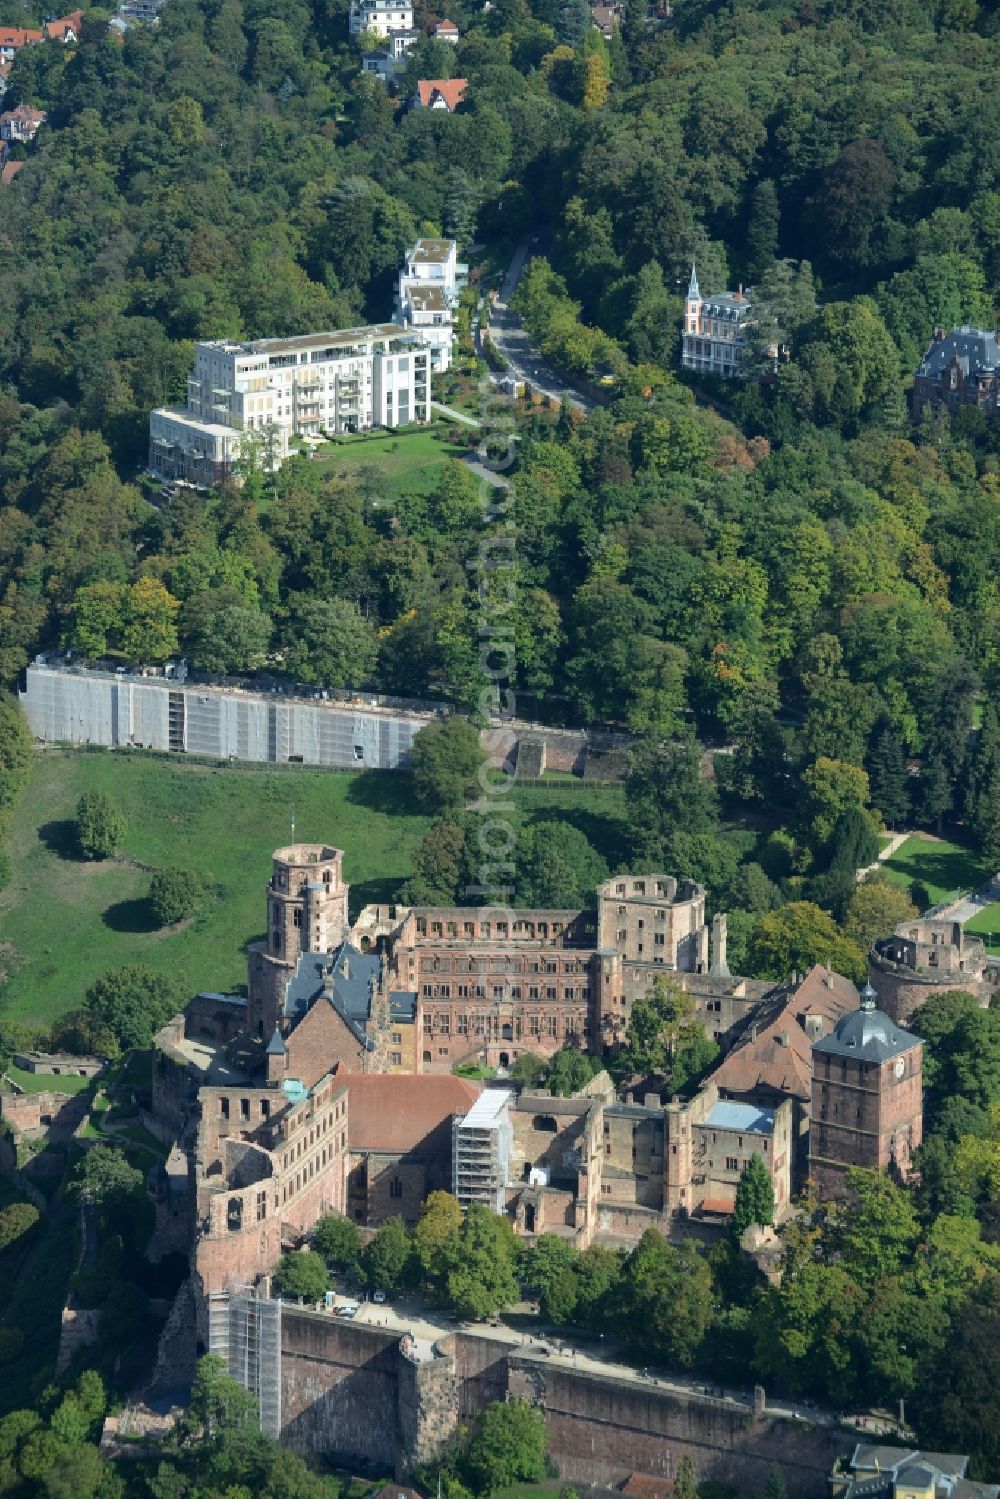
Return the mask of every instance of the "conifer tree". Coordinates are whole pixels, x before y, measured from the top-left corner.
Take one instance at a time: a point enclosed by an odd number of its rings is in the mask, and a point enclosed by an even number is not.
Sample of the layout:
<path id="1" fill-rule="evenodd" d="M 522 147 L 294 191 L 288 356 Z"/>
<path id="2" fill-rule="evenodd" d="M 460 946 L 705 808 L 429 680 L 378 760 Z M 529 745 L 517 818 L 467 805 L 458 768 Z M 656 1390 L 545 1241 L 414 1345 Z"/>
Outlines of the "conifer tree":
<path id="1" fill-rule="evenodd" d="M 872 804 L 881 814 L 884 821 L 890 828 L 906 822 L 910 809 L 910 795 L 905 757 L 899 737 L 884 718 L 876 727 L 869 756 L 868 769 Z"/>
<path id="2" fill-rule="evenodd" d="M 730 1231 L 734 1239 L 738 1240 L 749 1226 L 756 1224 L 767 1227 L 774 1223 L 774 1192 L 772 1180 L 760 1155 L 752 1154 L 743 1169 L 737 1189 L 733 1211 L 730 1220 Z"/>

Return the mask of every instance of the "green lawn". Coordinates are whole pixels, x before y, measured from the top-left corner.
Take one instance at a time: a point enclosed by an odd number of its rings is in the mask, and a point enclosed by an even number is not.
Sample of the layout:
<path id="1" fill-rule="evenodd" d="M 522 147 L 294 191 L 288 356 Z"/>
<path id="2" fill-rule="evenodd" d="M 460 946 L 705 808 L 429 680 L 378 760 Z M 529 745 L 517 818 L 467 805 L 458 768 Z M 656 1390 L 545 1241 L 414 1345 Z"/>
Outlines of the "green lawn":
<path id="1" fill-rule="evenodd" d="M 424 494 L 434 490 L 447 463 L 461 456 L 465 449 L 451 445 L 446 438 L 444 424 L 404 433 L 387 433 L 384 437 L 349 440 L 318 449 L 318 462 L 325 476 L 353 477 L 366 467 L 376 470 L 383 476 L 385 497 L 391 502 L 397 501 L 402 494 Z"/>
<path id="2" fill-rule="evenodd" d="M 344 850 L 352 913 L 368 902 L 392 900 L 411 869 L 411 853 L 430 823 L 411 809 L 408 777 L 392 772 L 345 773 L 205 765 L 170 757 L 121 752 L 46 751 L 37 756 L 29 788 L 15 809 L 9 845 L 14 875 L 0 895 L 0 964 L 10 972 L 7 997 L 15 1016 L 44 1024 L 81 1003 L 88 986 L 107 969 L 134 961 L 180 976 L 191 993 L 207 988 L 233 992 L 246 981 L 245 945 L 264 931 L 264 893 L 273 848 L 289 841 L 292 814 L 297 841 L 329 841 Z M 576 785 L 517 788 L 509 801 L 514 818 L 568 820 L 585 832 L 613 866 L 623 857 L 622 789 Z M 74 856 L 71 822 L 80 794 L 89 788 L 109 791 L 128 822 L 123 854 L 136 863 L 85 863 Z M 213 887 L 202 914 L 178 929 L 156 930 L 150 921 L 146 899 L 150 873 L 139 866 L 179 865 L 197 870 Z"/>
<path id="3" fill-rule="evenodd" d="M 989 876 L 989 871 L 971 850 L 955 843 L 914 834 L 908 838 L 882 866 L 890 880 L 905 887 L 918 880 L 927 888 L 931 905 L 975 889 Z"/>
<path id="4" fill-rule="evenodd" d="M 995 902 L 985 907 L 965 924 L 965 931 L 983 938 L 990 952 L 1000 951 L 1000 902 Z"/>
<path id="5" fill-rule="evenodd" d="M 85 1090 L 94 1082 L 91 1078 L 69 1075 L 43 1075 L 24 1070 L 14 1066 L 9 1066 L 6 1074 L 26 1092 L 51 1092 L 69 1094 L 76 1094 Z"/>

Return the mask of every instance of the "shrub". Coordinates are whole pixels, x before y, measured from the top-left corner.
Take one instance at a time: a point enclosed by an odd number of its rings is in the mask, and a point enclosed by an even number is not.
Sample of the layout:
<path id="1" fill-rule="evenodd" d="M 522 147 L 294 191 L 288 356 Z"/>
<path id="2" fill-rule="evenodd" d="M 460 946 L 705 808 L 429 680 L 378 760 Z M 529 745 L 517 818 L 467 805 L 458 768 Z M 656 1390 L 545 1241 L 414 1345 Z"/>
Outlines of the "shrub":
<path id="1" fill-rule="evenodd" d="M 80 851 L 85 858 L 95 860 L 108 858 L 118 848 L 124 837 L 126 824 L 121 812 L 108 794 L 102 791 L 88 791 L 82 795 L 77 806 L 76 823 L 76 836 Z"/>
<path id="2" fill-rule="evenodd" d="M 148 900 L 152 912 L 160 927 L 173 925 L 195 914 L 204 893 L 204 886 L 200 876 L 192 870 L 176 867 L 168 867 L 156 871 L 151 880 Z"/>
<path id="3" fill-rule="evenodd" d="M 0 1212 L 0 1250 L 5 1249 L 32 1229 L 38 1221 L 40 1216 L 38 1209 L 31 1204 L 25 1202 L 12 1204 Z"/>

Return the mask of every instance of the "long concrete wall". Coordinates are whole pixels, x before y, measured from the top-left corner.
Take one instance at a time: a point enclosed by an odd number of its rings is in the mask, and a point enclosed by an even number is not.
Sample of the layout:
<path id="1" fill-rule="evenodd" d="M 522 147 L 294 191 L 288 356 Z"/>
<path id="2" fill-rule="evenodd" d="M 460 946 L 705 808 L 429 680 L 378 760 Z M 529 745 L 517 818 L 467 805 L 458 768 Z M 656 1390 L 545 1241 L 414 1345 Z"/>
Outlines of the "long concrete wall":
<path id="1" fill-rule="evenodd" d="M 371 708 L 360 699 L 356 706 L 182 683 L 178 681 L 35 665 L 28 668 L 20 701 L 34 735 L 45 742 L 141 747 L 161 751 L 180 751 L 217 758 L 262 763 L 292 762 L 327 768 L 396 769 L 405 766 L 415 734 L 434 716 Z"/>
<path id="2" fill-rule="evenodd" d="M 398 1333 L 286 1307 L 283 1319 L 283 1441 L 297 1450 L 392 1465 L 402 1480 L 415 1462 L 426 1463 L 490 1402 L 510 1396 L 527 1398 L 544 1409 L 552 1455 L 563 1479 L 614 1487 L 635 1471 L 671 1478 L 682 1455 L 689 1453 L 700 1476 L 730 1483 L 742 1493 L 760 1492 L 772 1464 L 778 1463 L 792 1492 L 821 1499 L 835 1458 L 850 1445 L 850 1437 L 742 1410 L 701 1394 L 683 1395 L 652 1384 L 573 1368 L 506 1343 L 461 1332 L 444 1337 L 437 1346 L 439 1356 L 416 1365 L 400 1351 Z"/>

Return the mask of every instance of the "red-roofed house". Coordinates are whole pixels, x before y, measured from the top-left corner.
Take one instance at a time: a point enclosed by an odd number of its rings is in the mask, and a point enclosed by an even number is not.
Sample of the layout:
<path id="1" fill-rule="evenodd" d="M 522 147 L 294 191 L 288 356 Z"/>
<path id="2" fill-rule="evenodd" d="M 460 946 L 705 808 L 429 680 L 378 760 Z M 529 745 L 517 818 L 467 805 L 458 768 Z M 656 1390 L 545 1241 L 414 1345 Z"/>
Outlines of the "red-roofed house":
<path id="1" fill-rule="evenodd" d="M 443 40 L 456 44 L 459 39 L 459 30 L 456 24 L 449 19 L 443 19 L 434 28 L 433 35 L 436 39 Z"/>
<path id="2" fill-rule="evenodd" d="M 25 104 L 20 104 L 13 110 L 0 114 L 0 140 L 7 144 L 16 143 L 29 143 L 34 139 L 40 127 L 45 121 L 47 117 L 45 113 Z"/>
<path id="3" fill-rule="evenodd" d="M 5 186 L 9 184 L 17 174 L 26 164 L 24 161 L 7 161 L 0 172 L 0 184 Z"/>
<path id="4" fill-rule="evenodd" d="M 453 114 L 463 99 L 467 84 L 467 79 L 439 79 L 437 80 L 419 80 L 416 93 L 411 102 L 413 108 L 443 109 Z"/>
<path id="5" fill-rule="evenodd" d="M 44 31 L 47 38 L 60 41 L 66 44 L 78 42 L 82 31 L 83 12 L 78 10 L 57 19 L 45 22 Z"/>
<path id="6" fill-rule="evenodd" d="M 0 57 L 8 60 L 12 58 L 18 50 L 27 45 L 40 42 L 44 39 L 43 31 L 17 27 L 8 27 L 0 27 Z"/>
<path id="7" fill-rule="evenodd" d="M 8 61 L 24 46 L 40 43 L 48 39 L 74 44 L 79 40 L 82 27 L 83 11 L 76 11 L 65 16 L 45 23 L 43 29 L 4 26 L 0 28 L 0 57 Z"/>

